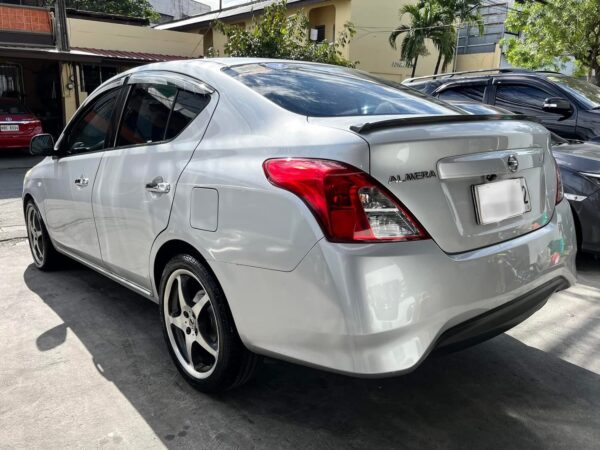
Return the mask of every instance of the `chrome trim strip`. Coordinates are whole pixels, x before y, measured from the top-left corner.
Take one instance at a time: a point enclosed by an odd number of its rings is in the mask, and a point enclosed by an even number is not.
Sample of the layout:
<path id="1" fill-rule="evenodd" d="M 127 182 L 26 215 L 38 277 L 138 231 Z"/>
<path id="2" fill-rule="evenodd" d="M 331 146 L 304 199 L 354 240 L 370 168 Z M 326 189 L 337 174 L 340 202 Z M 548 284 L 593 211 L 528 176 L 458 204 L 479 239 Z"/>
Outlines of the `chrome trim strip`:
<path id="1" fill-rule="evenodd" d="M 157 301 L 153 296 L 151 291 L 136 284 L 120 276 L 113 273 L 102 267 L 88 261 L 83 258 L 72 253 L 59 246 L 54 243 L 57 250 L 80 263 L 92 269 L 118 283 L 155 302 Z"/>
<path id="2" fill-rule="evenodd" d="M 592 173 L 580 172 L 581 175 L 590 177 L 595 178 L 600 178 L 600 173 Z"/>

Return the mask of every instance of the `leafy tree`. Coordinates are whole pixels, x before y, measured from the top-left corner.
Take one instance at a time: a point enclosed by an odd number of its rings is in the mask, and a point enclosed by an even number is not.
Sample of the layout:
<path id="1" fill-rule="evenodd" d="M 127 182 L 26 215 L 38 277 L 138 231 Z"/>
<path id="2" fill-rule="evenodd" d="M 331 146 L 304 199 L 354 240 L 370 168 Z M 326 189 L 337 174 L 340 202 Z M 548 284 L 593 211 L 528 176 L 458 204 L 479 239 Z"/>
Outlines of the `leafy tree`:
<path id="1" fill-rule="evenodd" d="M 134 17 L 145 18 L 155 22 L 160 16 L 153 9 L 148 0 L 106 0 L 102 1 L 94 0 L 66 0 L 66 7 L 86 11 L 97 12 Z M 46 6 L 54 6 L 56 0 L 45 0 Z"/>
<path id="2" fill-rule="evenodd" d="M 254 18 L 250 27 L 244 28 L 219 21 L 213 22 L 213 28 L 222 33 L 228 38 L 224 51 L 226 55 L 234 57 L 265 57 L 318 62 L 353 67 L 357 62 L 352 62 L 343 57 L 342 50 L 356 33 L 354 26 L 350 23 L 346 23 L 343 30 L 339 33 L 334 42 L 314 42 L 310 40 L 310 24 L 308 16 L 302 11 L 288 16 L 287 4 L 286 0 L 282 0 L 265 8 L 264 12 L 259 18 Z M 209 49 L 209 56 L 216 56 L 215 49 Z"/>
<path id="3" fill-rule="evenodd" d="M 502 41 L 507 59 L 512 65 L 533 69 L 547 69 L 560 70 L 564 64 L 574 58 L 577 66 L 587 71 L 589 77 L 593 71 L 599 84 L 600 62 L 600 0 L 545 0 L 543 4 L 536 2 L 529 2 L 516 6 L 509 12 L 506 23 L 509 30 L 522 33 L 522 38 L 506 38 Z"/>

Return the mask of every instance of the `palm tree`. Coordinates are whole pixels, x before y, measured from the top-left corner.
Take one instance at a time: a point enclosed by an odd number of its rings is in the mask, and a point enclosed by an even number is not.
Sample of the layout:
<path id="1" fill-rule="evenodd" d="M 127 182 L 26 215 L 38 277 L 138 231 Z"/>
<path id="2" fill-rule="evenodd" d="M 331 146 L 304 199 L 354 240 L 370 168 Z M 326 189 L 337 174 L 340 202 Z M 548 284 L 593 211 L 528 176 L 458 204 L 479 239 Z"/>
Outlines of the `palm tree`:
<path id="1" fill-rule="evenodd" d="M 389 43 L 392 48 L 397 49 L 396 41 L 400 35 L 404 35 L 400 50 L 400 59 L 413 67 L 411 77 L 415 76 L 416 69 L 419 57 L 429 54 L 424 41 L 434 35 L 436 28 L 442 26 L 439 6 L 432 2 L 428 2 L 421 5 L 411 4 L 405 5 L 399 11 L 401 20 L 406 14 L 410 19 L 410 26 L 404 25 L 400 25 L 393 30 L 389 37 Z"/>
<path id="2" fill-rule="evenodd" d="M 442 71 L 445 71 L 447 64 L 451 62 L 457 51 L 456 35 L 458 31 L 455 26 L 455 22 L 458 21 L 459 25 L 467 23 L 477 23 L 480 36 L 484 31 L 484 27 L 481 16 L 479 12 L 479 8 L 482 4 L 482 0 L 420 0 L 419 7 L 422 7 L 427 4 L 436 3 L 441 11 L 442 21 L 447 27 L 438 33 L 438 36 L 433 36 L 432 39 L 439 53 L 434 74 L 438 73 L 439 67 L 443 57 L 443 62 Z"/>
<path id="3" fill-rule="evenodd" d="M 431 36 L 433 43 L 438 52 L 438 56 L 433 74 L 436 75 L 440 70 L 440 63 L 442 67 L 442 72 L 445 72 L 448 65 L 454 57 L 455 44 L 456 40 L 456 30 L 451 26 L 444 27 L 435 29 Z"/>

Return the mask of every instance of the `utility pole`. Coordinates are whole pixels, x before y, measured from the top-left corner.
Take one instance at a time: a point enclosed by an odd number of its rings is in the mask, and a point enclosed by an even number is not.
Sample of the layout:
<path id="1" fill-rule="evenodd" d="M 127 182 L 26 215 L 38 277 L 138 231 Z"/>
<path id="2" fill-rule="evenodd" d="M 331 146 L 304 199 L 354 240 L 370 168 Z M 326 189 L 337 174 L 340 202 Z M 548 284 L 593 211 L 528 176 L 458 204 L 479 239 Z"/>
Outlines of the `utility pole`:
<path id="1" fill-rule="evenodd" d="M 56 45 L 58 50 L 62 52 L 68 52 L 70 49 L 67 26 L 66 5 L 64 0 L 56 0 L 55 4 L 54 13 L 54 25 Z"/>

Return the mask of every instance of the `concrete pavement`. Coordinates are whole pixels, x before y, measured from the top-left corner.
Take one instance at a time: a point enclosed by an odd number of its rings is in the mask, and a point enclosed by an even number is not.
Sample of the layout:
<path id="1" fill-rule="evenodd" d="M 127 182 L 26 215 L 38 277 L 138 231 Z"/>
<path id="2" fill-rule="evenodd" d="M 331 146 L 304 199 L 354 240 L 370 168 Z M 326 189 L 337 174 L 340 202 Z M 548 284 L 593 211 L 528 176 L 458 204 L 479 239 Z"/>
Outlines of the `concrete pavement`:
<path id="1" fill-rule="evenodd" d="M 600 262 L 584 257 L 580 262 L 580 284 L 563 293 L 555 294 L 541 311 L 510 332 L 466 351 L 429 359 L 418 370 L 406 376 L 383 380 L 358 380 L 268 359 L 252 384 L 220 396 L 208 396 L 194 391 L 182 380 L 171 363 L 160 332 L 157 306 L 95 273 L 76 264 L 60 272 L 44 273 L 33 268 L 27 244 L 12 227 L 23 227 L 18 184 L 25 169 L 3 169 L 0 164 L 0 225 L 0 285 L 3 293 L 0 303 L 0 339 L 3 357 L 0 363 L 0 448 L 165 448 L 528 448 L 597 448 L 600 441 Z"/>

